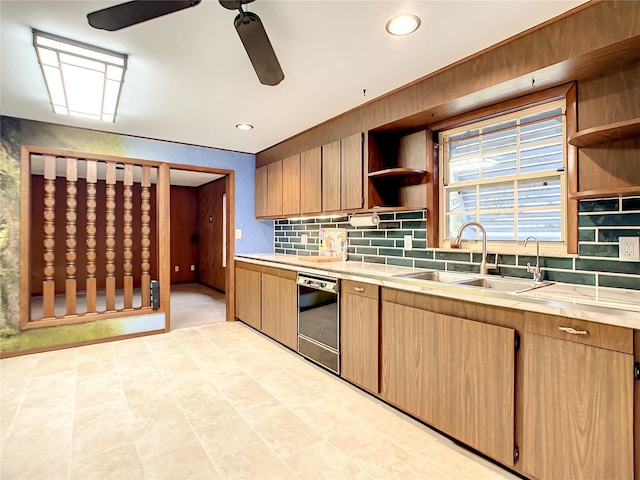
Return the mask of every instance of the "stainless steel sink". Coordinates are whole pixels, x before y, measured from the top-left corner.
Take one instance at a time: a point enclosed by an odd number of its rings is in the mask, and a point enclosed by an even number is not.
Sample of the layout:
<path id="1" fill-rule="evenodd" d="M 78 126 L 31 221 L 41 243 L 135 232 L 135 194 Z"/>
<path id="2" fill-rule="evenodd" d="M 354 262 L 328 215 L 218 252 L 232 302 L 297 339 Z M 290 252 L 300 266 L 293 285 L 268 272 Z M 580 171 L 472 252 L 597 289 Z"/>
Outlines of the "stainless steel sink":
<path id="1" fill-rule="evenodd" d="M 478 287 L 498 291 L 515 293 L 522 292 L 545 286 L 550 284 L 553 282 L 542 282 L 534 283 L 533 281 L 526 279 L 498 278 L 493 278 L 481 277 L 459 282 L 456 282 L 460 285 L 464 285 Z"/>
<path id="2" fill-rule="evenodd" d="M 471 278 L 467 275 L 463 274 L 459 274 L 441 271 L 425 271 L 423 272 L 418 272 L 406 274 L 397 275 L 397 277 L 408 278 L 446 283 L 453 283 L 465 281 L 469 280 Z"/>

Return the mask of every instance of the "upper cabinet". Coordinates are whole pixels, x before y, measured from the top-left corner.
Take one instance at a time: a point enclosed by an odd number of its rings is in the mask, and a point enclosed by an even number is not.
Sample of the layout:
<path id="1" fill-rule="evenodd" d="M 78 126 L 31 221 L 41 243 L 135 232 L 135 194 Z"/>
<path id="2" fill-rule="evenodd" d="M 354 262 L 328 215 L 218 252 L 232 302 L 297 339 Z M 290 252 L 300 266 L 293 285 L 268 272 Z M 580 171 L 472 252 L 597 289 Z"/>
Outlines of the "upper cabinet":
<path id="1" fill-rule="evenodd" d="M 283 161 L 278 161 L 268 165 L 268 178 L 267 187 L 268 185 L 267 214 L 270 216 L 281 216 L 283 212 L 282 208 L 283 206 L 282 201 L 283 197 L 282 192 L 283 185 L 282 168 Z"/>
<path id="2" fill-rule="evenodd" d="M 427 208 L 427 198 L 429 171 L 433 172 L 433 168 L 428 168 L 433 161 L 433 156 L 428 153 L 434 149 L 430 130 L 424 129 L 416 132 L 380 131 L 369 131 L 368 181 L 368 209 L 384 208 L 401 209 L 412 209 Z"/>
<path id="3" fill-rule="evenodd" d="M 264 217 L 268 215 L 267 211 L 268 189 L 268 166 L 262 166 L 264 167 L 257 168 L 255 172 L 255 217 Z"/>
<path id="4" fill-rule="evenodd" d="M 300 206 L 301 177 L 300 176 L 300 155 L 297 154 L 286 158 L 282 162 L 282 212 L 283 216 L 292 215 L 297 215 L 301 213 Z"/>
<path id="5" fill-rule="evenodd" d="M 363 183 L 363 133 L 358 133 L 322 147 L 322 212 L 333 212 L 340 211 L 347 212 L 361 209 L 363 205 L 362 187 Z"/>
<path id="6" fill-rule="evenodd" d="M 301 213 L 307 214 L 320 213 L 322 209 L 322 151 L 320 146 L 312 149 L 305 151 L 300 154 L 300 177 L 301 181 L 300 204 Z"/>

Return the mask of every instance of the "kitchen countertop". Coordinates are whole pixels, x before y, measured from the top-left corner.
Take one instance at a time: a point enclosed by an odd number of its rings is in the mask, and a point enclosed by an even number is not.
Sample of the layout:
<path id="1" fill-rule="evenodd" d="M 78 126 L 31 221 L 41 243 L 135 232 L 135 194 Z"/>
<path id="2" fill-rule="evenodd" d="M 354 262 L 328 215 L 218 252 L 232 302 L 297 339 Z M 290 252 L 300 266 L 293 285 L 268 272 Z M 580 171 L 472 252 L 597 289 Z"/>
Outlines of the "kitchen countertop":
<path id="1" fill-rule="evenodd" d="M 376 284 L 385 287 L 463 300 L 501 307 L 512 308 L 546 314 L 562 316 L 629 328 L 640 329 L 640 291 L 557 283 L 519 293 L 500 292 L 488 289 L 408 278 L 396 276 L 428 270 L 414 268 L 349 261 L 320 262 L 310 261 L 306 257 L 278 254 L 250 254 L 234 256 L 236 260 L 255 264 L 275 267 L 324 276 Z"/>

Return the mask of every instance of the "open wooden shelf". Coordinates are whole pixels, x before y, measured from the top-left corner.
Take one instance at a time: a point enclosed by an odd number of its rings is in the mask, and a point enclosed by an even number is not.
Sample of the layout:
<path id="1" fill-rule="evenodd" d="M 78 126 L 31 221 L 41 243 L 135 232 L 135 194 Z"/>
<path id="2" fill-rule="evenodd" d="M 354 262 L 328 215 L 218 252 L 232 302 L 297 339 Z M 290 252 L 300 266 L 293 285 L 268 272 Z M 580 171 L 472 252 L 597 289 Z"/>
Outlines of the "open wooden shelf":
<path id="1" fill-rule="evenodd" d="M 640 117 L 624 121 L 618 122 L 587 129 L 577 132 L 568 138 L 568 142 L 572 145 L 578 147 L 591 147 L 601 145 L 606 143 L 633 138 L 640 137 Z"/>
<path id="2" fill-rule="evenodd" d="M 616 197 L 622 197 L 640 195 L 640 186 L 635 186 L 631 187 L 627 187 L 612 189 L 604 189 L 583 191 L 570 193 L 568 198 L 577 200 L 599 198 Z"/>
<path id="3" fill-rule="evenodd" d="M 412 168 L 398 167 L 393 168 L 389 168 L 368 173 L 369 178 L 397 177 L 420 176 L 426 174 L 426 170 L 416 169 Z"/>

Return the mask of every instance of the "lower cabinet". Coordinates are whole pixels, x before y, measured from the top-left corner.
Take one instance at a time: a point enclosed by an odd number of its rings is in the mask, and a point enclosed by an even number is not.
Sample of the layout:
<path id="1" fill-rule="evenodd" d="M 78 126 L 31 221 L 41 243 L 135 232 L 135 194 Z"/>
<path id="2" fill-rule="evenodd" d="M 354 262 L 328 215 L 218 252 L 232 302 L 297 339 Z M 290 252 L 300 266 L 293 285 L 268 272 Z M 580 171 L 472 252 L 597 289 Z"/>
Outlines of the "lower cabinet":
<path id="1" fill-rule="evenodd" d="M 236 317 L 257 330 L 261 330 L 261 278 L 262 274 L 258 271 L 242 268 L 237 265 L 235 271 L 235 313 Z"/>
<path id="2" fill-rule="evenodd" d="M 381 397 L 481 452 L 509 466 L 514 465 L 515 425 L 515 330 L 383 301 L 381 321 Z"/>
<path id="3" fill-rule="evenodd" d="M 263 273 L 261 286 L 262 332 L 293 350 L 297 350 L 297 288 L 294 280 L 277 276 L 271 274 Z"/>
<path id="4" fill-rule="evenodd" d="M 287 270 L 261 266 L 235 261 L 235 310 L 236 318 L 269 336 L 275 340 L 292 349 L 297 351 L 297 289 L 295 281 L 296 272 Z"/>
<path id="5" fill-rule="evenodd" d="M 570 325 L 576 333 L 567 333 L 560 330 L 541 333 L 528 331 L 525 345 L 524 388 L 524 436 L 522 448 L 522 460 L 524 473 L 540 480 L 565 479 L 597 480 L 602 479 L 629 480 L 634 479 L 633 448 L 633 369 L 634 357 L 630 354 L 632 330 L 584 322 L 583 325 Z M 616 351 L 619 346 L 606 344 L 607 336 L 620 334 L 628 336 L 626 352 Z"/>
<path id="6" fill-rule="evenodd" d="M 379 314 L 378 285 L 343 280 L 341 288 L 341 311 L 340 315 L 341 331 L 341 376 L 350 381 L 373 393 L 377 394 L 379 390 L 379 364 L 378 360 L 379 356 Z"/>

